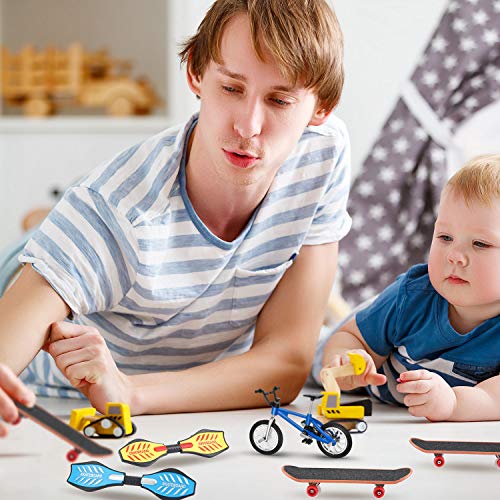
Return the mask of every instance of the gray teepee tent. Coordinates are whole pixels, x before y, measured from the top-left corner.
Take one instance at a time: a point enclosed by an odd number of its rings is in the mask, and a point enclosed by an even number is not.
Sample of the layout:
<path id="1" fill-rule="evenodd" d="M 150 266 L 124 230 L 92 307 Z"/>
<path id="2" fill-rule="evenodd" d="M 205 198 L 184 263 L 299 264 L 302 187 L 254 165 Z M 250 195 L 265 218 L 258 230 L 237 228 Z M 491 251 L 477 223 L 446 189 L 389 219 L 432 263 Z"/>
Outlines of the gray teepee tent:
<path id="1" fill-rule="evenodd" d="M 500 0 L 455 0 L 450 2 L 419 63 L 363 165 L 351 191 L 349 210 L 353 218 L 352 230 L 341 243 L 339 261 L 342 271 L 341 284 L 343 298 L 354 305 L 380 291 L 413 264 L 425 261 L 432 234 L 436 208 L 441 190 L 447 178 L 445 152 L 451 144 L 454 132 L 461 123 L 482 108 L 500 99 Z"/>

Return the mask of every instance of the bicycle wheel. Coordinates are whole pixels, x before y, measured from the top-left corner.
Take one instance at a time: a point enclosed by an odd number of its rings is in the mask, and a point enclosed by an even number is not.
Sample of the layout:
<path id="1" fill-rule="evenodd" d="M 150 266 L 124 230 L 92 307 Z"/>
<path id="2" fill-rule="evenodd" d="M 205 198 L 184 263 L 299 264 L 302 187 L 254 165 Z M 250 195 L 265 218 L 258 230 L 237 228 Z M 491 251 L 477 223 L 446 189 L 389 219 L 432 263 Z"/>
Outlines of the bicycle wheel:
<path id="1" fill-rule="evenodd" d="M 252 427 L 249 434 L 249 438 L 252 445 L 255 450 L 262 454 L 269 455 L 276 453 L 281 447 L 283 443 L 283 434 L 279 427 L 273 422 L 269 431 L 268 439 L 266 440 L 265 438 L 269 423 L 269 420 L 259 420 Z"/>
<path id="2" fill-rule="evenodd" d="M 342 425 L 332 422 L 328 422 L 322 426 L 323 431 L 332 436 L 335 440 L 335 444 L 331 443 L 325 443 L 318 441 L 317 442 L 319 449 L 327 456 L 333 458 L 340 458 L 346 456 L 350 451 L 352 447 L 352 439 L 350 433 Z"/>

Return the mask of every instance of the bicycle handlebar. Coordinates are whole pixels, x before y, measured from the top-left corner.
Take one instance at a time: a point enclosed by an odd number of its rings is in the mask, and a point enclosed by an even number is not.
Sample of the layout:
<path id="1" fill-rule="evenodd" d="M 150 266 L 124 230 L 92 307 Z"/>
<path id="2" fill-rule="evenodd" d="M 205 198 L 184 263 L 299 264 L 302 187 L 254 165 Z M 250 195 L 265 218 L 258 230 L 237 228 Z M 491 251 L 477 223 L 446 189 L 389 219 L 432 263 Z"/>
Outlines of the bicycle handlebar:
<path id="1" fill-rule="evenodd" d="M 261 388 L 255 390 L 255 393 L 262 393 L 264 398 L 269 406 L 273 406 L 273 402 L 275 404 L 279 404 L 280 400 L 276 393 L 280 388 L 276 386 L 274 386 L 272 390 L 267 392 L 266 392 Z M 271 401 L 268 397 L 271 393 L 274 397 L 274 401 Z"/>

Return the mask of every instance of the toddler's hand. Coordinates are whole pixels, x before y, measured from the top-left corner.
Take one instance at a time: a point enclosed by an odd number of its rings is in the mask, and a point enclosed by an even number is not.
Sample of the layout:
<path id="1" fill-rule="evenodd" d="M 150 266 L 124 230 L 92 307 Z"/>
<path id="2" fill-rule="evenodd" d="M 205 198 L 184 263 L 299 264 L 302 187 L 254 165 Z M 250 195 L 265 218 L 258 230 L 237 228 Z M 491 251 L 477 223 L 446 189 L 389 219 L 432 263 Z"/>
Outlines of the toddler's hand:
<path id="1" fill-rule="evenodd" d="M 456 397 L 452 388 L 448 385 L 444 379 L 435 373 L 425 370 L 414 370 L 401 373 L 397 387 L 398 392 L 405 393 L 404 403 L 408 408 L 411 415 L 420 417 L 424 417 L 431 421 L 437 421 L 448 420 L 452 415 L 456 405 Z"/>
<path id="2" fill-rule="evenodd" d="M 354 349 L 347 351 L 350 352 L 362 355 L 366 362 L 366 367 L 364 371 L 361 375 L 351 375 L 336 378 L 341 390 L 350 390 L 359 387 L 363 387 L 369 385 L 383 385 L 386 381 L 386 376 L 378 373 L 374 362 L 372 358 L 365 350 L 359 349 Z M 339 367 L 345 365 L 350 364 L 350 360 L 347 352 L 334 355 L 325 368 L 334 367 Z"/>

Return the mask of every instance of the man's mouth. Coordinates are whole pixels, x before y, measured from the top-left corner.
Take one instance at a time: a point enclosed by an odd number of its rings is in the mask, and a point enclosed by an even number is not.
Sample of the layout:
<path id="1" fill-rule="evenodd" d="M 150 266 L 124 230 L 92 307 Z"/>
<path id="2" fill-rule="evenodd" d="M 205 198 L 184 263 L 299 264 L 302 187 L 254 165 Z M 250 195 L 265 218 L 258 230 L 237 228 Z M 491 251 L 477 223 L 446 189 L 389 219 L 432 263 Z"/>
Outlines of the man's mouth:
<path id="1" fill-rule="evenodd" d="M 238 150 L 229 150 L 223 149 L 224 154 L 227 159 L 235 166 L 241 168 L 247 168 L 252 166 L 259 160 L 258 156 L 250 152 Z"/>

